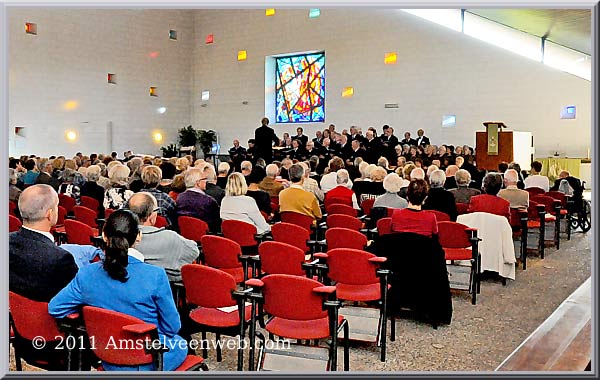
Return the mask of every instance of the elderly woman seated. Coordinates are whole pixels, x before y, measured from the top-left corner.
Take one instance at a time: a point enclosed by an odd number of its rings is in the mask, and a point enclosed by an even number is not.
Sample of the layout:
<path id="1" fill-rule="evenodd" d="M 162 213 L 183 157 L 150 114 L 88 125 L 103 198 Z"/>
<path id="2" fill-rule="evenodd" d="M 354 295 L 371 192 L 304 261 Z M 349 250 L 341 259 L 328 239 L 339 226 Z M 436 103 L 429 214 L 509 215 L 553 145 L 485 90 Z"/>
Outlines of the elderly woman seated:
<path id="1" fill-rule="evenodd" d="M 444 188 L 444 185 L 446 178 L 444 171 L 438 169 L 431 172 L 429 179 L 431 187 L 429 194 L 423 205 L 423 209 L 435 210 L 449 214 L 451 221 L 456 221 L 458 214 L 455 201 L 453 195 L 449 191 Z"/>
<path id="2" fill-rule="evenodd" d="M 351 206 L 355 209 L 359 210 L 360 208 L 357 201 L 357 197 L 355 193 L 352 189 L 348 188 L 348 184 L 350 180 L 348 171 L 345 169 L 340 169 L 335 173 L 337 186 L 330 190 L 325 195 L 324 203 L 326 207 L 330 204 L 336 203 L 345 204 Z"/>
<path id="3" fill-rule="evenodd" d="M 455 177 L 457 188 L 448 190 L 453 194 L 456 203 L 470 203 L 471 197 L 481 194 L 481 191 L 477 189 L 471 188 L 469 186 L 471 182 L 471 175 L 466 169 L 460 169 L 456 172 Z"/>
<path id="4" fill-rule="evenodd" d="M 106 191 L 103 204 L 104 208 L 119 209 L 125 206 L 130 197 L 134 194 L 127 186 L 130 172 L 130 170 L 127 166 L 120 164 L 114 166 L 109 170 L 108 174 L 111 185 L 111 188 Z"/>
<path id="5" fill-rule="evenodd" d="M 374 203 L 373 207 L 381 207 L 397 209 L 402 209 L 408 207 L 408 202 L 403 198 L 398 195 L 403 181 L 396 173 L 390 173 L 384 178 L 383 182 L 383 186 L 386 191 L 386 193 L 377 197 Z"/>
<path id="6" fill-rule="evenodd" d="M 253 225 L 257 228 L 257 233 L 261 234 L 270 231 L 270 226 L 262 215 L 254 199 L 246 195 L 248 188 L 246 181 L 243 175 L 237 172 L 230 175 L 225 189 L 226 194 L 222 201 L 220 211 L 220 216 L 222 220 L 236 220 L 248 223 Z"/>
<path id="7" fill-rule="evenodd" d="M 426 181 L 422 179 L 413 179 L 409 185 L 407 191 L 408 205 L 405 209 L 395 210 L 392 216 L 392 223 L 391 227 L 393 232 L 406 232 L 415 233 L 429 237 L 438 234 L 436 215 L 428 211 L 422 210 L 422 204 L 428 194 L 429 189 Z"/>
<path id="8" fill-rule="evenodd" d="M 369 178 L 362 181 L 356 181 L 351 189 L 355 192 L 360 203 L 368 199 L 374 199 L 378 196 L 384 194 L 385 190 L 383 186 L 383 181 L 388 171 L 379 166 L 371 164 L 367 167 L 366 171 L 369 175 Z"/>

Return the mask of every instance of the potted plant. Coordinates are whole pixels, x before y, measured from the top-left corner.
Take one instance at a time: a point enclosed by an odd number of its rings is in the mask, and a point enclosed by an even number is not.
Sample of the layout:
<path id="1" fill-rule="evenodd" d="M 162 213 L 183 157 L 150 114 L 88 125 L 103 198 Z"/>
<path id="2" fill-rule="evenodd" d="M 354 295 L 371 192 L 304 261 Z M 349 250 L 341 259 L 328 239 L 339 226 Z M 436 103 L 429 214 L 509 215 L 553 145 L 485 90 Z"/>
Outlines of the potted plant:
<path id="1" fill-rule="evenodd" d="M 176 157 L 178 153 L 178 148 L 177 150 L 176 144 L 173 143 L 167 146 L 163 146 L 159 149 L 162 151 L 163 155 L 163 157 L 167 158 Z"/>
<path id="2" fill-rule="evenodd" d="M 203 153 L 205 158 L 209 152 L 210 153 L 213 144 L 217 139 L 216 132 L 212 130 L 199 130 L 197 133 L 198 138 L 198 142 Z"/>
<path id="3" fill-rule="evenodd" d="M 179 129 L 178 134 L 178 140 L 180 147 L 186 147 L 195 146 L 198 141 L 198 135 L 196 130 L 190 124 L 189 126 Z"/>

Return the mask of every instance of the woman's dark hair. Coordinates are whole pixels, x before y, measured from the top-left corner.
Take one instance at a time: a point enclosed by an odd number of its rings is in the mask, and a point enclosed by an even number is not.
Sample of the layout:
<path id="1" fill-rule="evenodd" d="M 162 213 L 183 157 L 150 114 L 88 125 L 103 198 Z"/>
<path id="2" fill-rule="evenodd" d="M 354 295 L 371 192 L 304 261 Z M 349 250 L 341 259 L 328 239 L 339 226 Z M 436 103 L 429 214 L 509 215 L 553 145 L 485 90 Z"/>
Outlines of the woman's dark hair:
<path id="1" fill-rule="evenodd" d="M 503 178 L 501 174 L 493 172 L 490 172 L 484 177 L 482 186 L 484 194 L 493 195 L 497 195 L 501 189 L 503 184 Z"/>
<path id="2" fill-rule="evenodd" d="M 107 240 L 105 251 L 105 258 L 103 267 L 110 277 L 121 282 L 126 282 L 128 279 L 128 273 L 126 268 L 128 264 L 128 249 L 134 245 L 139 232 L 139 218 L 129 210 L 117 210 L 110 215 L 105 224 L 103 232 Z"/>
<path id="3" fill-rule="evenodd" d="M 36 164 L 34 159 L 28 159 L 25 163 L 24 167 L 29 171 L 34 169 Z"/>
<path id="4" fill-rule="evenodd" d="M 9 168 L 16 169 L 17 166 L 20 162 L 20 160 L 15 158 L 11 158 L 9 161 Z"/>
<path id="5" fill-rule="evenodd" d="M 408 186 L 407 193 L 407 198 L 409 202 L 413 205 L 421 205 L 427 196 L 429 188 L 428 184 L 425 180 L 419 179 L 415 179 L 417 180 L 412 180 Z"/>
<path id="6" fill-rule="evenodd" d="M 176 173 L 176 167 L 170 162 L 166 161 L 162 163 L 161 163 L 159 167 L 161 169 L 162 173 L 162 178 L 165 179 L 173 179 Z"/>
<path id="7" fill-rule="evenodd" d="M 251 183 L 258 184 L 266 177 L 266 173 L 265 169 L 260 166 L 253 166 L 252 170 L 247 179 L 247 180 L 249 184 Z"/>

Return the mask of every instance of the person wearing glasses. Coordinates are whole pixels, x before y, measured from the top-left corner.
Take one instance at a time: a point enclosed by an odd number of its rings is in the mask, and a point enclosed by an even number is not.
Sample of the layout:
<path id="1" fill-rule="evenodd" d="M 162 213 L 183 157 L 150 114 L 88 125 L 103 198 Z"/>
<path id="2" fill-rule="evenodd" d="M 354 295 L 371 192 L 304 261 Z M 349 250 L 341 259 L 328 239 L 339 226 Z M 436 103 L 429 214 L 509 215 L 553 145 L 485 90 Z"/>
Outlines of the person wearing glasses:
<path id="1" fill-rule="evenodd" d="M 216 232 L 220 231 L 221 220 L 220 217 L 220 208 L 216 200 L 205 193 L 207 178 L 203 176 L 201 168 L 190 168 L 185 173 L 184 179 L 187 190 L 180 194 L 177 199 L 177 215 L 194 217 L 202 220 L 207 223 L 211 232 Z"/>

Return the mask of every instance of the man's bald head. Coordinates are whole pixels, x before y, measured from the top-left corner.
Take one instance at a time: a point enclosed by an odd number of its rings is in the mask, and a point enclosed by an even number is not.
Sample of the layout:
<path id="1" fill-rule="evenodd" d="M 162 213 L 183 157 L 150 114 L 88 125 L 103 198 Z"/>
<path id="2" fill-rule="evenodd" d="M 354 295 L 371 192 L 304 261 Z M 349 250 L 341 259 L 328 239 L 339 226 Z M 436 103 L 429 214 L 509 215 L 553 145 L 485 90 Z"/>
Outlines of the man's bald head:
<path id="1" fill-rule="evenodd" d="M 145 192 L 140 192 L 135 194 L 129 199 L 128 203 L 128 207 L 132 212 L 138 216 L 138 218 L 142 224 L 147 224 L 154 225 L 156 218 L 152 218 L 152 215 L 157 207 L 157 201 L 155 197 L 151 193 Z"/>
<path id="2" fill-rule="evenodd" d="M 43 184 L 37 184 L 26 188 L 21 194 L 19 198 L 18 205 L 21 216 L 25 225 L 30 225 L 40 223 L 47 221 L 50 227 L 56 224 L 58 216 L 58 205 L 59 201 L 57 193 L 51 186 Z"/>

